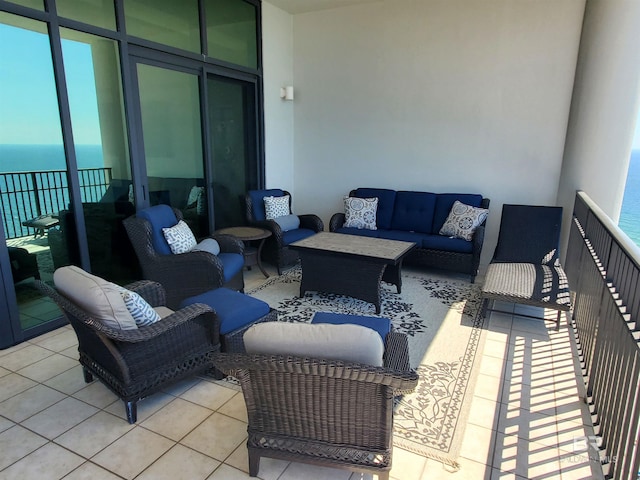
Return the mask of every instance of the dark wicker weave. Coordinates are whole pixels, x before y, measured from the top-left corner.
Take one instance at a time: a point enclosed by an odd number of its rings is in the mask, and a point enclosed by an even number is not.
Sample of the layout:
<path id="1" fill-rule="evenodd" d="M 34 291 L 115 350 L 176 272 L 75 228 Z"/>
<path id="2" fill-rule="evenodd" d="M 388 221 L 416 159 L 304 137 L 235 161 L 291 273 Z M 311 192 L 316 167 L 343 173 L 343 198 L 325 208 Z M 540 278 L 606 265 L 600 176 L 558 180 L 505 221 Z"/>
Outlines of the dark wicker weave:
<path id="1" fill-rule="evenodd" d="M 423 248 L 415 248 L 404 258 L 404 265 L 412 265 L 421 267 L 441 269 L 466 274 L 470 276 L 471 283 L 475 282 L 480 262 L 480 258 L 485 235 L 486 221 L 475 230 L 472 241 L 473 245 L 472 253 L 465 253 Z M 329 229 L 332 233 L 344 225 L 345 219 L 344 213 L 335 213 L 330 220 Z M 490 199 L 484 197 L 481 204 L 482 208 L 489 209 Z M 352 190 L 349 195 L 354 196 L 356 191 Z"/>
<path id="2" fill-rule="evenodd" d="M 418 376 L 409 366 L 407 340 L 405 335 L 393 332 L 387 335 L 384 368 L 329 360 L 274 355 L 214 354 L 216 367 L 235 376 L 241 383 L 248 413 L 248 432 L 249 474 L 257 477 L 261 456 L 374 473 L 381 479 L 388 479 L 392 461 L 393 408 L 394 396 L 411 391 L 417 386 Z"/>
<path id="3" fill-rule="evenodd" d="M 167 293 L 167 305 L 175 310 L 183 299 L 223 286 L 235 290 L 244 291 L 244 281 L 242 268 L 229 282 L 224 283 L 223 265 L 217 257 L 207 252 L 195 251 L 174 255 L 161 255 L 157 253 L 152 244 L 151 226 L 147 220 L 134 216 L 124 219 L 124 224 L 139 261 L 144 279 L 156 281 L 163 285 Z M 244 254 L 244 243 L 231 235 L 211 235 L 219 243 L 221 252 Z M 177 209 L 173 209 L 177 219 L 182 220 L 182 213 Z"/>
<path id="4" fill-rule="evenodd" d="M 136 422 L 137 412 L 137 401 L 181 379 L 212 369 L 212 356 L 220 348 L 218 318 L 207 305 L 195 304 L 182 309 L 151 325 L 132 330 L 113 329 L 94 319 L 84 310 L 55 290 L 40 281 L 35 282 L 39 290 L 53 299 L 66 316 L 77 334 L 78 342 L 79 360 L 83 367 L 85 382 L 90 383 L 96 376 L 125 403 L 127 420 L 132 424 Z M 126 287 L 135 291 L 154 307 L 165 305 L 165 291 L 158 282 L 140 281 Z"/>
<path id="5" fill-rule="evenodd" d="M 256 220 L 253 209 L 253 204 L 248 193 L 245 197 L 246 217 L 248 224 L 254 226 L 266 229 L 272 232 L 272 236 L 266 239 L 262 252 L 263 256 L 267 261 L 276 265 L 279 276 L 283 267 L 296 263 L 299 258 L 298 253 L 290 249 L 285 243 L 283 237 L 283 232 L 278 223 L 273 220 Z M 324 230 L 324 225 L 321 219 L 315 214 L 304 214 L 298 216 L 300 220 L 300 228 L 312 230 L 317 233 Z M 289 210 L 291 213 L 291 207 L 292 197 L 288 191 L 283 191 L 283 195 L 289 195 Z"/>
<path id="6" fill-rule="evenodd" d="M 500 311 L 493 308 L 493 303 L 497 300 L 557 310 L 556 329 L 558 331 L 562 312 L 571 310 L 570 291 L 566 275 L 559 261 L 559 244 L 562 215 L 562 207 L 554 207 L 504 204 L 503 209 L 497 246 L 487 272 L 482 291 L 485 310 Z M 532 316 L 518 313 L 519 316 L 532 317 Z M 492 308 L 488 308 L 489 299 L 492 303 Z"/>

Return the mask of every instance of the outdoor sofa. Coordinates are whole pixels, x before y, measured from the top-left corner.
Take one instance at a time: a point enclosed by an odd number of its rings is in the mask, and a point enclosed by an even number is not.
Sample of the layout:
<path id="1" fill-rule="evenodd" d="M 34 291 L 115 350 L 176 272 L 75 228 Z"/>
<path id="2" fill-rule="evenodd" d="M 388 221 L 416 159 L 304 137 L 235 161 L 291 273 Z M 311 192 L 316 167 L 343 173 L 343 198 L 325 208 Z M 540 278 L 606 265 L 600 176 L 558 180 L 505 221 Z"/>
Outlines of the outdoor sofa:
<path id="1" fill-rule="evenodd" d="M 435 268 L 467 274 L 473 283 L 477 274 L 484 239 L 486 219 L 490 200 L 479 194 L 451 193 L 437 193 L 414 191 L 401 191 L 379 188 L 359 188 L 351 191 L 345 199 L 345 212 L 335 214 L 331 217 L 329 227 L 332 232 L 395 240 L 415 242 L 417 246 L 408 255 L 404 263 L 431 268 Z M 349 209 L 351 203 L 368 203 L 377 205 L 373 219 L 365 204 L 361 221 L 357 221 L 359 216 Z M 354 198 L 371 200 L 363 202 L 353 201 Z M 443 230 L 445 223 L 450 227 L 448 231 Z M 455 216 L 457 207 L 461 211 Z M 350 222 L 350 216 L 355 218 Z"/>

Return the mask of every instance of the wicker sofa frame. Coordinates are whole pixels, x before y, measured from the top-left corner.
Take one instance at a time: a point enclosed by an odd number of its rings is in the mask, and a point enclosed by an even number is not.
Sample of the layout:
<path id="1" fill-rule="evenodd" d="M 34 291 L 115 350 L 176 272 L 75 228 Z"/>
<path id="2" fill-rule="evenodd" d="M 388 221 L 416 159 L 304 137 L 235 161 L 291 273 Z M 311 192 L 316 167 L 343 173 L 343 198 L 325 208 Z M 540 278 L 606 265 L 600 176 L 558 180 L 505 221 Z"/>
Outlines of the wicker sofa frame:
<path id="1" fill-rule="evenodd" d="M 199 373 L 211 370 L 213 354 L 220 349 L 218 318 L 207 305 L 195 304 L 184 308 L 151 325 L 132 330 L 123 330 L 111 328 L 93 318 L 90 314 L 53 288 L 40 281 L 36 281 L 36 286 L 41 292 L 54 300 L 71 324 L 78 338 L 79 361 L 83 368 L 85 382 L 90 383 L 96 377 L 125 403 L 127 421 L 132 424 L 137 421 L 137 402 L 171 384 Z M 138 281 L 125 287 L 136 292 L 154 307 L 166 304 L 165 291 L 158 282 Z"/>
<path id="2" fill-rule="evenodd" d="M 161 255 L 156 252 L 152 242 L 151 226 L 147 220 L 136 216 L 132 216 L 124 220 L 124 224 L 138 258 L 144 278 L 161 283 L 165 289 L 167 297 L 167 306 L 175 310 L 183 299 L 223 286 L 238 291 L 244 291 L 244 278 L 242 269 L 231 279 L 225 283 L 224 278 L 223 266 L 218 258 L 210 253 L 201 251 L 193 251 L 176 255 Z M 244 243 L 232 235 L 215 234 L 210 236 L 219 243 L 221 252 L 237 253 L 244 256 Z M 175 214 L 178 221 L 183 219 L 181 211 L 173 208 Z"/>
<path id="3" fill-rule="evenodd" d="M 392 332 L 387 335 L 384 366 L 379 367 L 329 360 L 276 355 L 257 355 L 218 353 L 213 356 L 216 367 L 237 378 L 242 387 L 248 414 L 248 448 L 250 476 L 258 476 L 260 457 L 267 457 L 373 473 L 383 480 L 388 480 L 392 462 L 393 408 L 395 396 L 412 391 L 417 385 L 418 375 L 410 369 L 406 335 Z"/>

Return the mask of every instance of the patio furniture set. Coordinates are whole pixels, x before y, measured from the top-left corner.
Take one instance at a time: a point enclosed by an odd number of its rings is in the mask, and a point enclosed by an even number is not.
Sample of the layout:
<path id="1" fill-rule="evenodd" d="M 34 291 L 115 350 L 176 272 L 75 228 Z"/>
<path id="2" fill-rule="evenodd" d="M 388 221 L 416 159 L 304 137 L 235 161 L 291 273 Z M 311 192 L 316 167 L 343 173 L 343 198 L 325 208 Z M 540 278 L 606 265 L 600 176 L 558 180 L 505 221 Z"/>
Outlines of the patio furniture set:
<path id="1" fill-rule="evenodd" d="M 169 384 L 193 374 L 208 372 L 217 378 L 232 374 L 242 385 L 248 416 L 249 471 L 252 476 L 258 475 L 260 456 L 373 472 L 386 479 L 391 466 L 394 397 L 415 388 L 419 377 L 410 367 L 406 335 L 394 331 L 389 319 L 317 312 L 311 324 L 293 324 L 277 321 L 277 312 L 264 302 L 243 293 L 243 265 L 257 265 L 266 276 L 260 260 L 261 252 L 280 269 L 300 256 L 302 269 L 300 295 L 316 290 L 352 296 L 372 303 L 377 314 L 381 312 L 380 281 L 390 281 L 401 293 L 403 260 L 422 258 L 437 245 L 450 244 L 449 252 L 463 260 L 443 261 L 444 268 L 457 267 L 475 279 L 477 243 L 482 244 L 488 201 L 480 196 L 434 194 L 358 188 L 345 199 L 346 214 L 332 216 L 330 232 L 323 232 L 322 222 L 316 215 L 302 215 L 293 220 L 290 194 L 283 190 L 252 191 L 246 195 L 248 227 L 221 231 L 198 243 L 178 211 L 164 204 L 150 207 L 123 221 L 140 263 L 145 280 L 121 287 L 69 265 L 55 270 L 54 289 L 38 280 L 38 288 L 53 299 L 64 312 L 78 336 L 80 359 L 87 383 L 97 377 L 124 401 L 128 422 L 136 423 L 136 402 Z M 565 304 L 536 293 L 525 299 L 521 291 L 513 292 L 520 273 L 535 291 L 547 286 L 531 285 L 527 269 L 502 270 L 517 261 L 511 237 L 501 229 L 500 241 L 487 276 L 486 299 L 504 299 L 565 310 Z M 473 227 L 451 231 L 447 242 L 430 239 L 436 227 L 440 233 L 452 214 L 456 218 L 473 212 Z M 347 198 L 381 199 L 372 219 L 362 212 L 358 199 L 350 212 Z M 562 275 L 556 254 L 533 267 L 532 271 Z M 261 242 L 249 254 L 240 238 Z M 462 198 L 473 204 L 454 212 Z M 513 283 L 490 283 L 507 276 Z M 511 208 L 505 207 L 503 220 L 513 215 Z M 278 203 L 275 216 L 269 197 Z M 363 220 L 370 228 L 352 226 Z M 533 255 L 523 260 L 533 262 L 539 258 Z M 445 203 L 452 213 L 443 216 Z M 535 237 L 535 249 L 544 240 Z M 358 408 L 344 407 L 356 403 Z"/>

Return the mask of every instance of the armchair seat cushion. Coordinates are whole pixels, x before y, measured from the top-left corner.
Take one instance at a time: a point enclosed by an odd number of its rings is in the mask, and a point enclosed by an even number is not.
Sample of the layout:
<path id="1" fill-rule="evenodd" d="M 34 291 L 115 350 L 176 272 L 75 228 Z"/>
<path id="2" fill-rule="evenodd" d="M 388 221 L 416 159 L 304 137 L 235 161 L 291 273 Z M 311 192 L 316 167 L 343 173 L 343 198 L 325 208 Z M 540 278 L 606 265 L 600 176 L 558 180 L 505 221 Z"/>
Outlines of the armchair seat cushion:
<path id="1" fill-rule="evenodd" d="M 180 308 L 197 303 L 202 303 L 210 306 L 216 313 L 220 321 L 220 334 L 225 335 L 254 322 L 270 313 L 270 306 L 265 302 L 245 294 L 222 287 L 186 299 L 180 304 Z"/>
<path id="2" fill-rule="evenodd" d="M 216 257 L 218 257 L 223 266 L 223 275 L 225 283 L 230 281 L 237 273 L 241 271 L 244 265 L 244 256 L 236 253 L 221 253 Z"/>
<path id="3" fill-rule="evenodd" d="M 316 232 L 312 230 L 308 229 L 299 228 L 299 229 L 290 230 L 283 233 L 283 241 L 284 245 L 289 245 L 294 242 L 298 241 L 316 234 Z"/>

